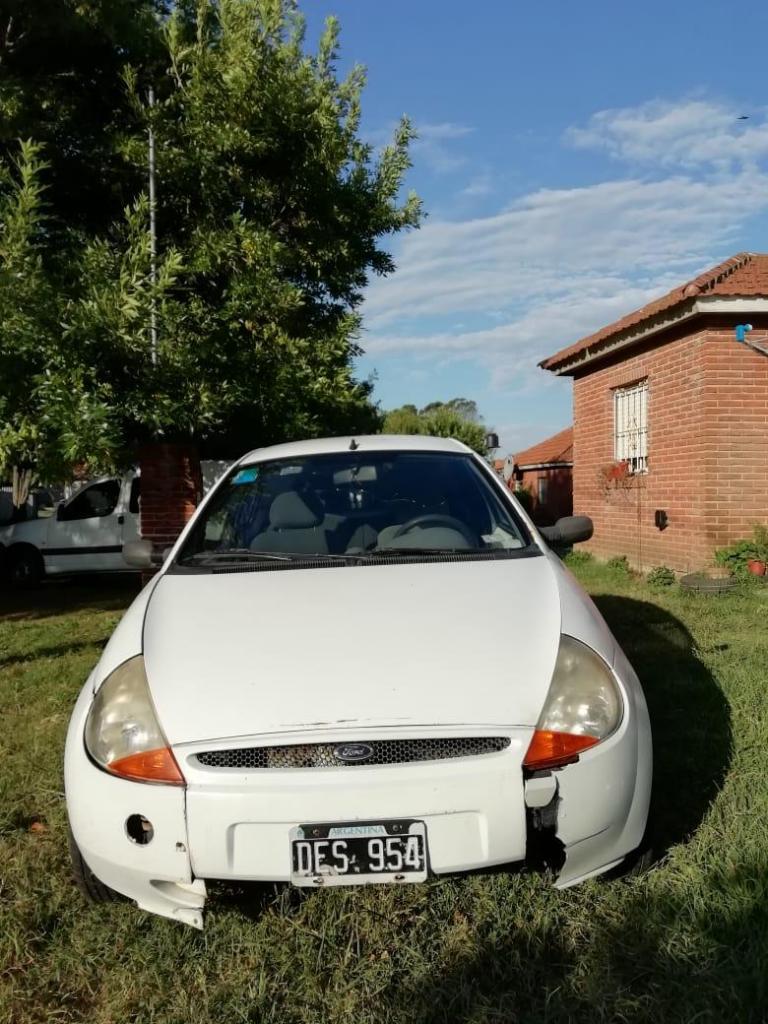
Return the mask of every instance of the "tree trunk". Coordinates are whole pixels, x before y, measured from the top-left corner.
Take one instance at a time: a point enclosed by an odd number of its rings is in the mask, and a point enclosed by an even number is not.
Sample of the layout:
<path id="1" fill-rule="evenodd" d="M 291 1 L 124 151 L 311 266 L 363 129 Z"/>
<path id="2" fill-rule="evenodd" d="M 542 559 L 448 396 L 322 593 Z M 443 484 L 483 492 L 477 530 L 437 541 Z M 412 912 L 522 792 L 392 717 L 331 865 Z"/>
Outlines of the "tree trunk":
<path id="1" fill-rule="evenodd" d="M 26 505 L 30 494 L 32 479 L 32 469 L 28 467 L 20 467 L 15 464 L 12 468 L 12 521 L 17 522 L 26 518 Z"/>

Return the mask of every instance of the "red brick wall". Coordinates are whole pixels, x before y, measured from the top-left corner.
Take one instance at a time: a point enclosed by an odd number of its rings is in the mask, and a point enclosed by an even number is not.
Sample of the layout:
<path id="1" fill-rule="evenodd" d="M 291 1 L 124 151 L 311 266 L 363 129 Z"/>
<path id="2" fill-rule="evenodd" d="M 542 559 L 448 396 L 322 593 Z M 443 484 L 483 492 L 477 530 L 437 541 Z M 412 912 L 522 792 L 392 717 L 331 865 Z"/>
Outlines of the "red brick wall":
<path id="1" fill-rule="evenodd" d="M 751 534 L 755 522 L 768 523 L 768 357 L 733 341 L 733 331 L 712 330 L 703 349 L 701 361 L 704 383 L 704 403 L 703 446 L 704 510 L 708 547 L 715 548 Z M 749 338 L 768 348 L 768 330 L 755 327 Z"/>
<path id="2" fill-rule="evenodd" d="M 570 468 L 558 468 L 522 471 L 520 485 L 528 489 L 532 496 L 532 517 L 538 525 L 552 525 L 558 518 L 570 515 L 572 511 L 572 472 Z M 547 480 L 547 500 L 543 505 L 538 502 L 539 479 Z"/>
<path id="3" fill-rule="evenodd" d="M 139 453 L 139 462 L 141 470 L 141 535 L 152 542 L 160 550 L 174 543 L 181 531 L 193 514 L 202 495 L 203 486 L 197 449 L 191 445 L 157 443 L 144 446 Z"/>
<path id="4" fill-rule="evenodd" d="M 754 521 L 768 522 L 768 358 L 735 342 L 733 328 L 707 324 L 688 334 L 678 332 L 634 350 L 622 358 L 619 354 L 574 378 L 574 512 L 592 516 L 596 535 L 586 547 L 600 557 L 624 554 L 640 569 L 663 564 L 682 571 L 701 568 L 711 564 L 714 548 L 749 534 Z M 601 467 L 613 461 L 613 389 L 648 378 L 648 473 L 634 477 L 631 488 L 604 488 L 599 479 Z M 668 515 L 668 527 L 661 532 L 654 524 L 654 510 L 663 509 Z M 763 332 L 751 335 L 758 341 Z"/>

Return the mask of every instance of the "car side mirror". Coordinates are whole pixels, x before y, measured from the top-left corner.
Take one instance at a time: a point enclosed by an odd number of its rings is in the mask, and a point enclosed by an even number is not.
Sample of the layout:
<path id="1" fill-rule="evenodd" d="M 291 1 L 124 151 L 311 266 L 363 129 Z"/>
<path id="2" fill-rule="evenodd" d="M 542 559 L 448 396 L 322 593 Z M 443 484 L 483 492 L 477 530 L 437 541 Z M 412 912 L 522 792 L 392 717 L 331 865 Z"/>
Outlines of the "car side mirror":
<path id="1" fill-rule="evenodd" d="M 570 516 L 561 518 L 553 526 L 540 528 L 540 533 L 551 546 L 567 546 L 588 540 L 593 536 L 594 528 L 591 518 L 584 516 Z"/>
<path id="2" fill-rule="evenodd" d="M 135 568 L 142 569 L 153 568 L 161 565 L 164 560 L 164 554 L 157 553 L 150 539 L 140 539 L 135 541 L 131 541 L 124 544 L 122 550 L 123 557 L 127 564 Z"/>

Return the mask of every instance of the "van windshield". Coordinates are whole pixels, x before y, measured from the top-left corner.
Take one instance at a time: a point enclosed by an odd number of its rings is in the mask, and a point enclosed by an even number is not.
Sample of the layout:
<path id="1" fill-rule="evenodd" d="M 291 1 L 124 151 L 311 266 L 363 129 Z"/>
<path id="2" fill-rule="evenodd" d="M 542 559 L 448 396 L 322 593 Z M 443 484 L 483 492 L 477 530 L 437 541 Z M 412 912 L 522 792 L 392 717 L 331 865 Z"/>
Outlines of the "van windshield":
<path id="1" fill-rule="evenodd" d="M 220 564 L 231 558 L 296 559 L 321 556 L 359 561 L 378 555 L 450 553 L 512 553 L 529 547 L 531 541 L 525 528 L 481 466 L 469 455 L 438 452 L 399 451 L 367 453 L 353 452 L 266 461 L 235 468 L 210 500 L 177 558 L 178 565 Z"/>

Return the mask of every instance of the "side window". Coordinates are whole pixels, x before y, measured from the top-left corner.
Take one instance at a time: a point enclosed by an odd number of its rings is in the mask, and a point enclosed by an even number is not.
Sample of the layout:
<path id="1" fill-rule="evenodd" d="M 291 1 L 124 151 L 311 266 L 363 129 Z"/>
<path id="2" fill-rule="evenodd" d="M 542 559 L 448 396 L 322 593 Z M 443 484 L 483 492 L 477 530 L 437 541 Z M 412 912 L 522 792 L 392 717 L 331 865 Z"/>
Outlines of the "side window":
<path id="1" fill-rule="evenodd" d="M 140 477 L 136 477 L 132 478 L 129 501 L 129 512 L 133 514 L 139 514 L 140 510 Z"/>
<path id="2" fill-rule="evenodd" d="M 647 445 L 648 423 L 648 381 L 645 379 L 631 386 L 618 388 L 614 392 L 614 456 L 616 460 L 626 462 L 630 473 L 634 474 L 648 472 L 648 449 Z"/>
<path id="3" fill-rule="evenodd" d="M 69 521 L 108 516 L 113 512 L 118 502 L 120 490 L 120 482 L 116 480 L 108 480 L 85 488 L 66 506 L 62 507 L 59 517 L 60 520 Z"/>

